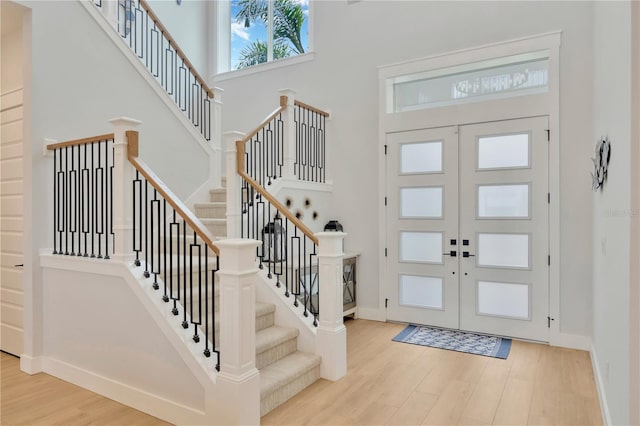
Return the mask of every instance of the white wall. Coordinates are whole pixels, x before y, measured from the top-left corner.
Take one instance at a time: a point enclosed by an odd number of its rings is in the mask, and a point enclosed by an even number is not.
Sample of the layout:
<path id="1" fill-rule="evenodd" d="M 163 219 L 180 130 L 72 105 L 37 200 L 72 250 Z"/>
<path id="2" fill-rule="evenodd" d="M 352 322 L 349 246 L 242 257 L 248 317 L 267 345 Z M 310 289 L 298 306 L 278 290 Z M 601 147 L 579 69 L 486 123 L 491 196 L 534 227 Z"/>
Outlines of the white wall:
<path id="1" fill-rule="evenodd" d="M 204 410 L 204 389 L 153 319 L 144 308 L 125 280 L 117 276 L 44 268 L 43 280 L 46 284 L 44 291 L 44 357 L 67 366 L 70 371 L 106 378 L 113 383 L 114 389 L 127 388 L 150 393 L 156 398 L 163 399 L 200 411 Z M 72 297 L 83 303 L 71 303 Z"/>
<path id="2" fill-rule="evenodd" d="M 640 291 L 640 241 L 640 170 L 637 166 L 640 162 L 640 79 L 636 77 L 640 75 L 640 2 L 634 2 L 631 7 L 632 11 L 631 19 L 632 23 L 632 69 L 631 73 L 632 79 L 631 136 L 632 144 L 630 157 L 632 162 L 631 175 L 632 204 L 630 265 L 631 269 L 631 283 L 629 304 L 631 321 L 630 328 L 630 380 L 631 384 L 630 395 L 631 407 L 630 424 L 640 424 Z"/>
<path id="3" fill-rule="evenodd" d="M 213 7 L 214 2 L 203 0 L 183 0 L 179 6 L 176 0 L 150 0 L 149 4 L 155 13 L 201 76 L 206 79 L 209 74 L 208 65 L 209 53 L 212 48 L 213 39 L 209 35 L 209 7 Z"/>
<path id="4" fill-rule="evenodd" d="M 2 59 L 1 63 L 0 92 L 5 93 L 22 87 L 22 30 L 20 27 L 18 30 L 2 35 L 1 44 Z"/>
<path id="5" fill-rule="evenodd" d="M 631 188 L 631 130 L 632 126 L 631 107 L 631 7 L 629 2 L 594 2 L 593 35 L 593 115 L 591 144 L 604 135 L 609 137 L 612 147 L 608 178 L 603 190 L 593 194 L 593 286 L 594 314 L 593 325 L 593 350 L 601 387 L 600 391 L 613 424 L 629 424 L 629 410 L 630 362 L 639 362 L 630 360 L 629 332 L 630 328 L 629 298 L 630 294 L 630 263 L 639 260 L 630 258 Z"/>
<path id="6" fill-rule="evenodd" d="M 378 275 L 378 257 L 381 251 L 376 234 L 379 208 L 377 196 L 378 122 L 377 67 L 440 53 L 554 31 L 562 29 L 562 43 L 560 51 L 561 93 L 560 125 L 561 129 L 561 195 L 561 272 L 560 332 L 590 336 L 592 309 L 591 287 L 592 275 L 591 204 L 588 171 L 592 149 L 591 130 L 585 123 L 591 122 L 591 5 L 587 2 L 509 2 L 345 1 L 317 1 L 315 5 L 313 30 L 315 59 L 308 62 L 218 82 L 225 91 L 224 130 L 249 131 L 277 106 L 277 89 L 288 87 L 297 91 L 297 98 L 332 113 L 332 120 L 328 122 L 328 178 L 334 181 L 334 216 L 343 224 L 348 236 L 345 242 L 345 250 L 361 252 L 358 303 L 361 307 L 378 308 L 381 284 Z"/>
<path id="7" fill-rule="evenodd" d="M 141 157 L 167 184 L 175 194 L 184 200 L 209 177 L 208 162 L 205 152 L 134 68 L 78 2 L 29 2 L 33 9 L 33 143 L 39 147 L 33 158 L 36 173 L 47 173 L 52 161 L 41 157 L 39 146 L 45 138 L 65 140 L 111 132 L 110 118 L 128 116 L 142 121 L 140 128 Z M 72 21 L 75 25 L 66 27 L 56 24 L 63 21 Z M 58 31 L 50 31 L 55 26 Z"/>

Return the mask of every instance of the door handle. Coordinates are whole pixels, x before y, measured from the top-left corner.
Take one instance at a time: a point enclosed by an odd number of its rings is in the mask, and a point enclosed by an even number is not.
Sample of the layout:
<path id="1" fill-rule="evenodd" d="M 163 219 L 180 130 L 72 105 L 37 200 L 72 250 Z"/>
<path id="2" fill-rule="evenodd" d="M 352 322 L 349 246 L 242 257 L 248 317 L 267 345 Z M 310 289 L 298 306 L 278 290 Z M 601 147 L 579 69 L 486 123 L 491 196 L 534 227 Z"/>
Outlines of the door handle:
<path id="1" fill-rule="evenodd" d="M 448 253 L 444 253 L 442 254 L 446 256 L 457 257 L 457 252 L 454 250 L 452 250 Z"/>
<path id="2" fill-rule="evenodd" d="M 463 257 L 466 258 L 471 257 L 475 257 L 475 254 L 471 254 L 467 251 L 463 251 Z"/>
<path id="3" fill-rule="evenodd" d="M 14 265 L 14 267 L 22 267 L 25 265 L 23 264 L 18 264 Z"/>

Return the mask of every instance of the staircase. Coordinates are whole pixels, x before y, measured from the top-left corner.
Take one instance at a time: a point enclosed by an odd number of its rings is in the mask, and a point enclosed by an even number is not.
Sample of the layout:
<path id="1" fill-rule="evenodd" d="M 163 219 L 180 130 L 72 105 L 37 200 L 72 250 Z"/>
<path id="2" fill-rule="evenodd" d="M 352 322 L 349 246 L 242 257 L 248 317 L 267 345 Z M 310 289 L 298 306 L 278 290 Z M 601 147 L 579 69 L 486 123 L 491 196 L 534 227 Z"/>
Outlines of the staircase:
<path id="1" fill-rule="evenodd" d="M 203 203 L 198 203 L 194 205 L 195 214 L 217 239 L 225 239 L 227 234 L 226 217 L 226 199 L 227 195 L 226 188 L 226 179 L 223 177 L 221 182 L 222 188 L 212 189 L 209 192 L 211 201 Z"/>
<path id="2" fill-rule="evenodd" d="M 43 256 L 43 289 L 64 288 L 58 294 L 73 294 L 72 315 L 54 308 L 64 303 L 45 296 L 42 309 L 51 327 L 43 328 L 43 339 L 59 357 L 43 356 L 40 369 L 176 424 L 258 424 L 261 417 L 320 378 L 338 381 L 346 372 L 346 331 L 341 322 L 341 242 L 344 234 L 317 236 L 264 189 L 263 185 L 244 172 L 244 163 L 231 159 L 229 193 L 223 180 L 221 189 L 210 190 L 209 201 L 188 208 L 139 156 L 139 121 L 124 117 L 110 120 L 114 132 L 46 145 L 52 153 L 54 173 L 66 179 L 54 179 L 53 252 Z M 193 145 L 202 148 L 208 157 L 209 175 L 195 177 L 183 190 L 195 190 L 189 200 L 207 199 L 200 189 L 220 184 L 221 163 L 220 104 L 143 0 L 126 0 L 94 2 L 71 2 L 82 5 L 174 114 Z M 288 260 L 256 253 L 258 230 L 238 241 L 235 231 L 245 222 L 256 223 L 263 211 L 244 212 L 247 207 L 265 205 L 270 213 L 269 220 L 282 221 L 291 234 L 288 243 L 301 242 L 302 247 Z M 287 124 L 288 135 L 297 127 L 318 130 L 306 138 L 324 154 L 324 124 L 313 127 L 301 117 L 314 117 L 314 123 L 321 123 L 328 114 L 296 104 L 292 96 L 281 95 L 277 114 L 270 118 L 266 126 Z M 188 102 L 186 110 L 178 90 L 168 90 L 165 83 L 174 79 L 155 76 L 144 53 L 155 54 L 152 43 L 136 43 L 143 38 L 153 40 L 161 32 L 165 45 L 160 59 L 170 57 L 178 68 L 167 71 L 180 78 L 179 83 L 195 89 L 201 102 Z M 293 177 L 296 144 L 293 136 L 284 150 L 284 132 L 277 132 L 279 139 L 270 146 L 282 155 L 286 150 L 286 177 Z M 113 170 L 113 179 L 100 179 L 100 185 L 84 185 L 69 176 L 81 177 L 86 169 L 95 177 L 99 170 Z M 236 139 L 236 158 L 243 158 L 263 142 L 251 134 L 241 147 Z M 318 176 L 324 165 L 324 156 L 306 168 L 296 165 L 297 174 Z M 311 307 L 314 286 L 328 289 Z M 66 321 L 93 311 L 101 313 L 86 321 Z M 85 336 L 99 336 L 99 344 L 85 345 Z M 101 291 L 111 300 L 123 300 L 118 306 L 103 302 Z M 283 271 L 291 271 L 292 279 L 279 281 Z M 72 182 L 73 190 L 62 190 L 64 182 Z M 278 272 L 273 265 L 283 260 L 285 266 Z M 122 356 L 125 362 L 114 362 L 114 354 Z M 243 190 L 252 194 L 242 203 Z M 92 216 L 91 228 L 82 221 Z M 153 139 L 164 139 L 159 130 Z M 311 152 L 310 142 L 301 149 Z M 94 347 L 114 349 L 99 352 Z M 63 156 L 79 160 L 62 161 Z M 102 332 L 92 334 L 96 325 Z M 110 228 L 112 238 L 103 231 Z"/>
<path id="3" fill-rule="evenodd" d="M 280 326 L 275 324 L 275 304 L 258 302 L 256 304 L 256 367 L 260 372 L 260 394 L 261 398 L 260 415 L 263 416 L 313 383 L 320 378 L 321 356 L 297 350 L 299 332 L 297 328 Z M 226 183 L 223 177 L 222 182 L 223 187 L 210 190 L 210 202 L 196 204 L 194 208 L 196 216 L 207 226 L 217 239 L 224 239 L 226 235 Z M 218 343 L 219 324 L 215 323 L 216 338 Z M 216 319 L 219 307 L 215 305 Z M 215 297 L 216 302 L 220 299 Z"/>
<path id="4" fill-rule="evenodd" d="M 256 366 L 260 372 L 260 394 L 261 398 L 260 415 L 263 416 L 320 378 L 320 367 L 321 359 L 318 355 L 302 352 L 297 350 L 298 329 L 274 325 L 275 305 L 258 302 L 256 306 Z"/>

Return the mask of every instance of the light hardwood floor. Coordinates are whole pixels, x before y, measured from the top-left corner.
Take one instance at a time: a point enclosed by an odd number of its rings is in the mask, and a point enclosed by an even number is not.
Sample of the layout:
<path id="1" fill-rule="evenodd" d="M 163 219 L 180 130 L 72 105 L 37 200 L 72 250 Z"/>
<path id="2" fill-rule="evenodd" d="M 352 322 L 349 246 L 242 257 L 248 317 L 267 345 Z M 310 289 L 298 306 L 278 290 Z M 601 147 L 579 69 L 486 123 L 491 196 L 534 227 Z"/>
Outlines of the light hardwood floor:
<path id="1" fill-rule="evenodd" d="M 601 416 L 589 356 L 586 352 L 515 341 L 508 359 L 502 360 L 394 342 L 390 339 L 403 329 L 404 325 L 358 320 L 346 321 L 348 332 L 349 367 L 347 376 L 337 382 L 320 380 L 261 419 L 263 425 L 418 425 L 422 424 L 501 425 L 601 425 Z M 17 358 L 2 353 L 2 376 L 0 425 L 159 425 L 167 423 L 45 374 L 30 376 L 20 372 Z"/>
<path id="2" fill-rule="evenodd" d="M 103 425 L 123 426 L 128 425 L 170 425 L 161 420 L 44 373 L 31 376 L 19 370 L 19 358 L 1 352 L 0 425 L 13 426 L 21 425 L 36 426 L 58 425 L 62 426 Z"/>
<path id="3" fill-rule="evenodd" d="M 288 425 L 307 424 L 330 425 L 491 425 L 598 425 L 603 424 L 588 352 L 550 347 L 545 345 L 514 341 L 508 360 L 503 360 L 394 342 L 390 340 L 403 329 L 405 325 L 356 320 L 346 322 L 348 330 L 348 375 L 336 383 L 320 380 L 261 419 L 263 425 Z"/>

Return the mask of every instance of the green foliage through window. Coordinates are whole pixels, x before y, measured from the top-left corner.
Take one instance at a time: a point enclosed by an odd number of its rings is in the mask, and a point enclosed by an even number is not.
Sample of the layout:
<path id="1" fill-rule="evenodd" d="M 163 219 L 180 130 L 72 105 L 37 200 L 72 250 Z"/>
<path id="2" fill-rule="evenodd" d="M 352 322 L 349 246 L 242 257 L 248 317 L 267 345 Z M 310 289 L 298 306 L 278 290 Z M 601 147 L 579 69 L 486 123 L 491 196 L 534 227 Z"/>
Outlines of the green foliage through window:
<path id="1" fill-rule="evenodd" d="M 308 44 L 308 15 L 309 11 L 308 0 L 232 0 L 231 5 L 232 22 L 231 29 L 231 67 L 238 69 L 244 68 L 269 61 L 270 51 L 273 60 L 280 59 L 304 53 Z M 273 34 L 273 42 L 270 46 L 268 34 L 269 22 L 272 22 Z"/>

